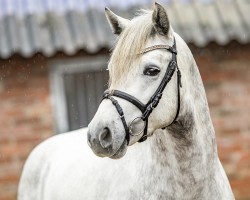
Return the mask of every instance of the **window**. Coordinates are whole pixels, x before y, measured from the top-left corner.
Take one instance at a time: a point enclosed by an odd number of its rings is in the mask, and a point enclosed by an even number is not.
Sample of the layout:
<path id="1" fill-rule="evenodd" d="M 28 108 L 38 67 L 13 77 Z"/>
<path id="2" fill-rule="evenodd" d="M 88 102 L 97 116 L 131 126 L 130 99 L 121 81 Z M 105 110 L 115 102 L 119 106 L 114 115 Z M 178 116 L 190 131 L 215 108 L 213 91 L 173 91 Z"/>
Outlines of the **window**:
<path id="1" fill-rule="evenodd" d="M 51 89 L 54 114 L 55 120 L 55 124 L 56 132 L 59 133 L 65 132 L 77 129 L 82 127 L 86 127 L 93 117 L 99 105 L 103 92 L 108 86 L 108 79 L 107 62 L 108 58 L 104 56 L 94 56 L 96 57 L 78 59 L 62 60 L 54 61 L 50 63 L 50 69 Z"/>

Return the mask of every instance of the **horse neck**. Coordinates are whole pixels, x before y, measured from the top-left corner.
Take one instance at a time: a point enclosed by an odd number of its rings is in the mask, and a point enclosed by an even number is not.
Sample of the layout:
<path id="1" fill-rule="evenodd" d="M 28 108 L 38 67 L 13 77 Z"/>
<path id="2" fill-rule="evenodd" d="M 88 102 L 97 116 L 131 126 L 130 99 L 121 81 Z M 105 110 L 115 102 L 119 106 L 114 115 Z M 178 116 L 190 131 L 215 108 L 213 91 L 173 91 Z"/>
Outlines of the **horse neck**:
<path id="1" fill-rule="evenodd" d="M 212 178 L 217 161 L 217 150 L 214 131 L 210 116 L 205 93 L 198 69 L 195 64 L 190 70 L 192 80 L 190 84 L 185 90 L 190 92 L 186 97 L 182 96 L 182 100 L 180 114 L 177 121 L 170 127 L 165 130 L 159 130 L 155 132 L 153 137 L 149 139 L 150 141 L 152 159 L 155 160 L 155 164 L 160 168 L 164 169 L 168 177 L 168 183 L 173 184 L 178 184 L 177 182 L 184 184 L 182 185 L 189 184 L 194 185 L 199 184 L 199 186 L 203 187 L 207 180 Z"/>

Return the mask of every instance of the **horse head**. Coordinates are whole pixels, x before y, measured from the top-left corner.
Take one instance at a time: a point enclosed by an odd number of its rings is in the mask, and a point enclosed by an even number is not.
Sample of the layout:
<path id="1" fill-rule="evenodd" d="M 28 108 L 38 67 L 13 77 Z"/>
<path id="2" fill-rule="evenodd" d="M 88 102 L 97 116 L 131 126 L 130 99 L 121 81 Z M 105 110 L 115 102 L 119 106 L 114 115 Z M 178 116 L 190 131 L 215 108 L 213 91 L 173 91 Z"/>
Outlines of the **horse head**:
<path id="1" fill-rule="evenodd" d="M 106 7 L 106 16 L 114 34 L 118 35 L 117 43 L 112 53 L 108 67 L 110 79 L 109 84 L 109 90 L 104 94 L 104 98 L 88 127 L 88 142 L 95 154 L 102 157 L 119 158 L 125 155 L 128 146 L 140 141 L 145 140 L 145 137 L 153 135 L 156 130 L 167 126 L 173 123 L 179 115 L 180 101 L 186 90 L 184 85 L 180 93 L 180 71 L 183 71 L 182 81 L 185 80 L 185 74 L 193 59 L 189 59 L 191 54 L 185 42 L 175 33 L 171 27 L 167 13 L 161 5 L 156 3 L 153 11 L 143 11 L 137 16 L 131 20 L 125 19 L 115 14 Z"/>

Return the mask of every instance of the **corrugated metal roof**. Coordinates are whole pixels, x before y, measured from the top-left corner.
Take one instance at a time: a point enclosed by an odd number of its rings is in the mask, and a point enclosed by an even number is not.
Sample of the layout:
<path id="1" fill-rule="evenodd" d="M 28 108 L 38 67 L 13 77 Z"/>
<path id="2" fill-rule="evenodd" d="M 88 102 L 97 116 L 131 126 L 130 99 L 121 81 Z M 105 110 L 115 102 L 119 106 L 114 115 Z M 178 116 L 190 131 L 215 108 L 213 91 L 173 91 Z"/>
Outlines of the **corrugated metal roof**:
<path id="1" fill-rule="evenodd" d="M 124 17 L 131 17 L 136 8 L 148 8 L 153 6 L 153 0 L 132 0 L 122 1 L 108 0 L 104 1 L 96 0 L 35 0 L 0 0 L 0 57 L 4 58 L 8 58 L 14 53 L 19 53 L 26 58 L 37 52 L 40 52 L 47 56 L 51 56 L 58 51 L 62 51 L 70 55 L 81 49 L 91 53 L 98 51 L 102 47 L 110 48 L 113 44 L 114 38 L 104 16 L 104 7 L 108 6 L 118 14 Z M 160 0 L 159 2 L 166 6 L 173 28 L 183 37 L 185 41 L 193 43 L 197 46 L 201 47 L 212 41 L 222 45 L 226 44 L 232 40 L 236 40 L 242 44 L 250 42 L 250 22 L 249 18 L 250 6 L 250 0 L 175 0 Z"/>

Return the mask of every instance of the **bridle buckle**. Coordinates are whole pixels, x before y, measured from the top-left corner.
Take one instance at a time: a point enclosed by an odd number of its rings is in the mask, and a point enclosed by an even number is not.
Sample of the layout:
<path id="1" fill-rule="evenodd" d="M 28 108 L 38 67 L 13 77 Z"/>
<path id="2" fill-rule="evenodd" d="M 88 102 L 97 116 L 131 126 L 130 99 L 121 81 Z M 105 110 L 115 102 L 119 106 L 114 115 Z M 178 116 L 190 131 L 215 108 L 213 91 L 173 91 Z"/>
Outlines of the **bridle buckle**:
<path id="1" fill-rule="evenodd" d="M 129 128 L 129 132 L 131 136 L 139 136 L 144 130 L 146 126 L 146 124 L 142 117 L 142 116 L 138 117 L 137 117 L 132 120 L 129 124 L 128 126 Z M 141 119 L 144 123 L 144 125 L 142 129 L 139 133 L 133 134 L 133 127 L 132 129 L 133 125 L 132 127 L 133 123 L 138 119 Z"/>
<path id="2" fill-rule="evenodd" d="M 154 108 L 153 103 L 151 103 L 150 106 L 153 111 L 155 107 Z"/>

